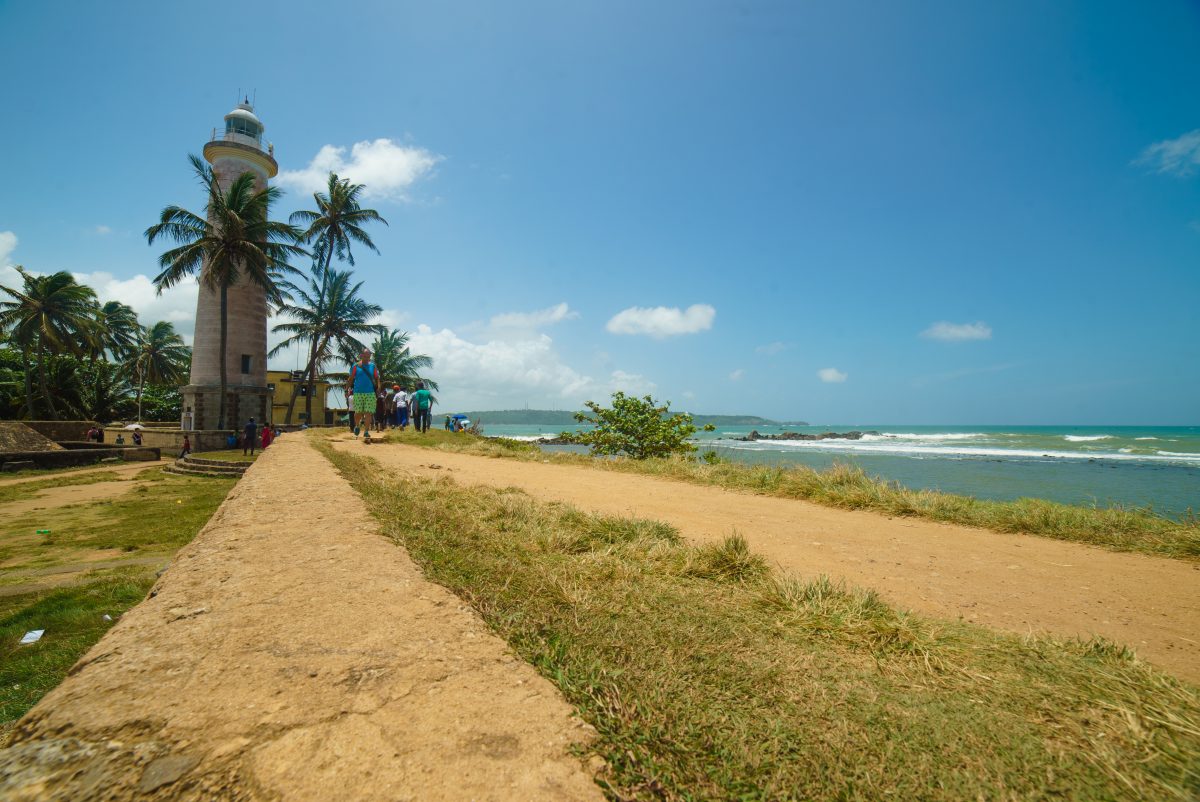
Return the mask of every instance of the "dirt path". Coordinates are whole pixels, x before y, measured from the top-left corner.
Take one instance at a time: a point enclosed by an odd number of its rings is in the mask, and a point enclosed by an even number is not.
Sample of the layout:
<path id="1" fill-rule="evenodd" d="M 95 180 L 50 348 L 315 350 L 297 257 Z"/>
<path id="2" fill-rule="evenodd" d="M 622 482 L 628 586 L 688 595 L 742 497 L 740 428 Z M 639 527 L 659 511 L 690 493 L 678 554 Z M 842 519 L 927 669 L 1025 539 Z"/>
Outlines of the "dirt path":
<path id="1" fill-rule="evenodd" d="M 1143 658 L 1191 681 L 1200 681 L 1200 566 L 1170 559 L 1123 553 L 1031 536 L 1006 535 L 965 527 L 828 508 L 806 502 L 740 493 L 668 480 L 588 468 L 479 457 L 390 444 L 367 452 L 388 467 L 428 476 L 451 476 L 460 482 L 518 487 L 541 499 L 567 502 L 585 509 L 668 521 L 693 540 L 711 542 L 737 531 L 770 560 L 803 577 L 824 574 L 875 589 L 900 606 L 943 617 L 962 618 L 1016 632 L 1045 631 L 1074 636 L 1100 635 L 1134 647 Z M 363 452 L 359 443 L 342 441 L 336 447 Z"/>
<path id="2" fill-rule="evenodd" d="M 586 738 L 586 730 L 550 683 L 513 655 L 455 595 L 425 580 L 403 550 L 379 535 L 358 496 L 302 436 L 284 436 L 249 470 L 195 541 L 180 552 L 147 601 L 130 611 L 72 670 L 72 674 L 18 724 L 12 746 L 0 753 L 0 798 L 9 799 L 189 799 L 600 800 L 603 796 L 568 747 Z"/>
<path id="3" fill-rule="evenodd" d="M 45 471 L 39 475 L 5 479 L 0 479 L 0 487 L 16 485 L 90 473 L 104 472 L 113 473 L 121 475 L 138 473 L 142 470 L 167 463 L 174 460 L 161 459 L 131 462 L 121 462 L 101 467 L 91 467 L 78 469 Z"/>

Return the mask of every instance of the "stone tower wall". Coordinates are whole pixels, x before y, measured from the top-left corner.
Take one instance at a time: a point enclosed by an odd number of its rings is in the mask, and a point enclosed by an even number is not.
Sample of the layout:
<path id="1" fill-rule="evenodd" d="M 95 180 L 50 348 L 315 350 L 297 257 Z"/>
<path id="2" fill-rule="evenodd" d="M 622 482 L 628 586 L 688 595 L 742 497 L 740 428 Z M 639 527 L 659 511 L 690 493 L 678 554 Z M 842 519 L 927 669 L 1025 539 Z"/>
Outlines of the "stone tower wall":
<path id="1" fill-rule="evenodd" d="M 226 355 L 227 383 L 229 388 L 242 387 L 266 388 L 267 308 L 265 293 L 242 278 L 227 293 L 227 348 Z M 205 287 L 202 281 L 199 292 L 190 384 L 199 386 L 220 385 L 220 291 Z M 213 168 L 222 189 L 226 189 L 239 174 L 249 171 L 255 174 L 257 190 L 265 189 L 268 180 L 262 169 L 246 161 L 227 157 L 216 159 Z M 251 356 L 250 373 L 242 373 L 242 354 Z"/>

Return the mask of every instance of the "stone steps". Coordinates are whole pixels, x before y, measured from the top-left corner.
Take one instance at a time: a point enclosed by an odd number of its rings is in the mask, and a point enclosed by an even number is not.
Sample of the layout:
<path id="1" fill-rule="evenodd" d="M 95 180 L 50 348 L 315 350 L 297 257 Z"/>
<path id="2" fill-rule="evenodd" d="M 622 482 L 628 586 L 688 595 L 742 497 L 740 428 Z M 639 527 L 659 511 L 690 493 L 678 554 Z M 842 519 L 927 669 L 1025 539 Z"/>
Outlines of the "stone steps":
<path id="1" fill-rule="evenodd" d="M 164 471 L 172 474 L 193 476 L 240 477 L 247 470 L 251 463 L 217 460 L 194 457 L 189 455 L 164 468 Z"/>
<path id="2" fill-rule="evenodd" d="M 183 459 L 192 464 L 206 466 L 216 466 L 238 468 L 242 473 L 253 463 L 241 461 L 219 460 L 194 456 L 190 454 Z"/>

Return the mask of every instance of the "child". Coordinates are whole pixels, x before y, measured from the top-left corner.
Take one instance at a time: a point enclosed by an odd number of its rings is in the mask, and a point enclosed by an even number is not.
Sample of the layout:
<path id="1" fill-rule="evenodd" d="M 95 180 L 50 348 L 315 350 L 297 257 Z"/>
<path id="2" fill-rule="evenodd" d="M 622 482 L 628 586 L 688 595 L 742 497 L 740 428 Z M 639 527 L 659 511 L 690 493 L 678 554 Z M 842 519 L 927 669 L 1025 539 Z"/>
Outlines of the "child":
<path id="1" fill-rule="evenodd" d="M 179 459 L 182 459 L 190 454 L 191 450 L 191 445 L 189 435 L 185 434 L 181 451 L 179 455 Z"/>

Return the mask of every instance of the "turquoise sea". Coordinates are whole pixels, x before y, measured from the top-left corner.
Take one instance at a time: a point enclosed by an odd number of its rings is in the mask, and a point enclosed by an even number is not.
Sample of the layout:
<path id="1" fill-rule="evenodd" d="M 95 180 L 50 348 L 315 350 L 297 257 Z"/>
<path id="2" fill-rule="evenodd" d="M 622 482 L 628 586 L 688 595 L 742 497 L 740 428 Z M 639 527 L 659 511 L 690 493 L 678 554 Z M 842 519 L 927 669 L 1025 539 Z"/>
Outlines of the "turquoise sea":
<path id="1" fill-rule="evenodd" d="M 742 462 L 785 465 L 801 464 L 822 469 L 838 461 L 858 465 L 871 474 L 914 488 L 933 489 L 991 499 L 1037 497 L 1081 505 L 1150 507 L 1160 514 L 1178 517 L 1200 508 L 1200 427 L 1063 426 L 915 426 L 899 424 L 858 424 L 817 426 L 728 426 L 696 435 L 701 451 L 713 450 L 724 457 Z M 858 440 L 740 442 L 754 427 L 763 435 L 792 431 L 811 434 L 825 432 L 876 431 Z M 561 427 L 529 425 L 490 425 L 481 421 L 486 435 L 529 439 L 556 434 Z"/>

